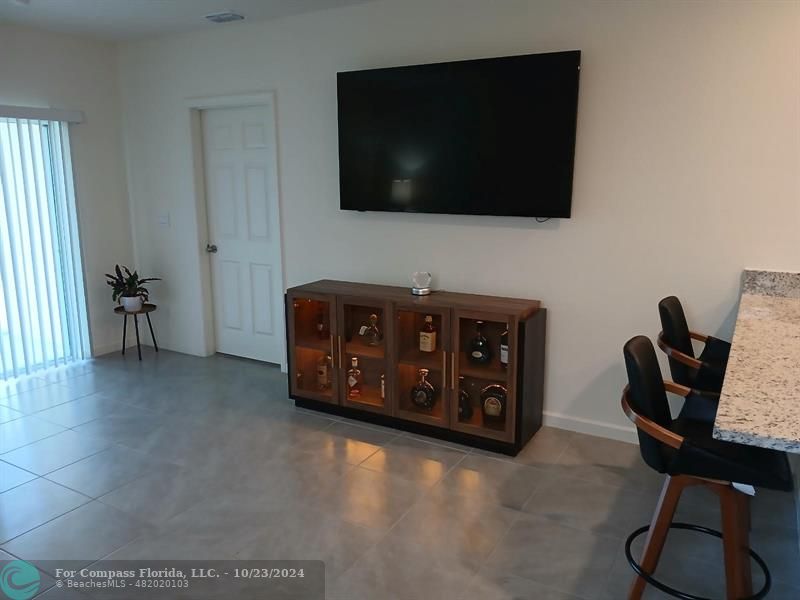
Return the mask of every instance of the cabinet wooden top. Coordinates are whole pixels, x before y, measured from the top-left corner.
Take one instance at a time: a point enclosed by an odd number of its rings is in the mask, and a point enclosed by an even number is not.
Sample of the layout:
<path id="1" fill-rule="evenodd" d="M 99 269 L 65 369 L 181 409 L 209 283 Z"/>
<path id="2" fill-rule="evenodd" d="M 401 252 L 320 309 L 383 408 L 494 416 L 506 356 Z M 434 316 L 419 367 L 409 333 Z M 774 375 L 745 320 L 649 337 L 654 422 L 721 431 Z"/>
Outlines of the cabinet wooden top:
<path id="1" fill-rule="evenodd" d="M 409 287 L 390 286 L 330 280 L 318 280 L 318 281 L 290 288 L 286 293 L 301 294 L 328 294 L 345 296 L 373 298 L 422 307 L 451 307 L 467 310 L 476 310 L 516 315 L 525 320 L 542 307 L 540 301 L 444 291 L 435 291 L 427 296 L 413 296 Z"/>

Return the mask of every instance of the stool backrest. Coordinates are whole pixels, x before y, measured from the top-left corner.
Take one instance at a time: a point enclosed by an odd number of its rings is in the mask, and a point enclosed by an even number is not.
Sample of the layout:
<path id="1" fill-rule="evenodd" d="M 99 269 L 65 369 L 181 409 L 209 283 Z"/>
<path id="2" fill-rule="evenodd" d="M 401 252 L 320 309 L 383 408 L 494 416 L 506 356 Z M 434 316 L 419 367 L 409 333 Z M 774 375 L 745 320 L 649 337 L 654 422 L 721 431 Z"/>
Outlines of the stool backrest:
<path id="1" fill-rule="evenodd" d="M 689 329 L 682 306 L 678 298 L 674 296 L 670 296 L 661 300 L 658 305 L 663 334 L 663 339 L 666 344 L 678 351 L 691 357 L 695 356 L 691 341 Z M 691 385 L 690 368 L 686 365 L 672 358 L 668 359 L 672 378 L 675 382 L 684 385 Z"/>
<path id="2" fill-rule="evenodd" d="M 663 380 L 654 348 L 652 343 L 646 336 L 637 336 L 630 339 L 625 345 L 623 351 L 629 384 L 628 392 L 628 403 L 636 413 L 667 429 L 671 428 L 672 420 Z M 660 472 L 666 471 L 665 453 L 666 449 L 663 444 L 640 429 L 637 429 L 642 457 L 648 465 Z"/>

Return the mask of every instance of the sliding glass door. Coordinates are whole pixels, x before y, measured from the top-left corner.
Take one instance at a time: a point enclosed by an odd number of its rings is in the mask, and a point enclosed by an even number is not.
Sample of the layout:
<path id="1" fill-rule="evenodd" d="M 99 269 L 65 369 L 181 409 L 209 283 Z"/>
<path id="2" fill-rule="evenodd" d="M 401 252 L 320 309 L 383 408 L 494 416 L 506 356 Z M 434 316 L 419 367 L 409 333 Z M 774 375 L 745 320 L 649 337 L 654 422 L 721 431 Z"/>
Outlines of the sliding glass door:
<path id="1" fill-rule="evenodd" d="M 0 379 L 6 379 L 51 366 L 85 358 L 89 353 L 88 330 L 76 211 L 67 123 L 28 119 L 0 118 Z"/>

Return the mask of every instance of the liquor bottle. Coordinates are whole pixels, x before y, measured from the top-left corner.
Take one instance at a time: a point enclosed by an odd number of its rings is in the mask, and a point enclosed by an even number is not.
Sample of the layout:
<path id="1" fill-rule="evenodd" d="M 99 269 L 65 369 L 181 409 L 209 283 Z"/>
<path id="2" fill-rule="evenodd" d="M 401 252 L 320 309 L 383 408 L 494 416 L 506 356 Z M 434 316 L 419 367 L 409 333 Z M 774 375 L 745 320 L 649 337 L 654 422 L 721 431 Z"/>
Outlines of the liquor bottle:
<path id="1" fill-rule="evenodd" d="M 380 393 L 381 399 L 385 399 L 385 375 L 381 373 L 380 380 Z"/>
<path id="2" fill-rule="evenodd" d="M 507 392 L 506 388 L 499 384 L 489 384 L 481 392 L 481 407 L 484 419 L 484 423 L 504 423 L 507 400 Z"/>
<path id="3" fill-rule="evenodd" d="M 332 365 L 332 358 L 330 354 L 329 354 L 320 357 L 317 363 L 317 386 L 320 391 L 324 391 L 330 389 L 331 385 Z"/>
<path id="4" fill-rule="evenodd" d="M 491 350 L 490 350 L 487 338 L 483 335 L 483 330 L 484 322 L 479 320 L 476 323 L 476 334 L 470 342 L 469 359 L 475 363 L 488 363 L 491 359 Z"/>
<path id="5" fill-rule="evenodd" d="M 351 362 L 351 367 L 347 372 L 347 390 L 348 398 L 357 398 L 361 396 L 362 377 L 362 373 L 358 366 L 358 357 L 352 357 Z"/>
<path id="6" fill-rule="evenodd" d="M 501 335 L 500 348 L 500 363 L 503 368 L 508 368 L 508 358 L 509 350 L 508 341 L 509 337 L 508 326 L 506 323 L 506 328 Z"/>
<path id="7" fill-rule="evenodd" d="M 382 337 L 379 329 L 377 325 L 378 319 L 377 314 L 371 314 L 369 318 L 369 324 L 361 327 L 359 332 L 365 339 L 368 346 L 377 346 L 380 344 Z"/>
<path id="8" fill-rule="evenodd" d="M 322 340 L 328 339 L 329 335 L 328 329 L 325 324 L 324 311 L 320 309 L 317 316 L 316 323 L 316 330 L 318 338 Z"/>
<path id="9" fill-rule="evenodd" d="M 470 421 L 473 415 L 473 409 L 471 403 L 469 394 L 466 390 L 464 384 L 464 377 L 459 375 L 459 388 L 458 411 L 458 417 L 459 421 Z"/>
<path id="10" fill-rule="evenodd" d="M 304 377 L 302 372 L 298 371 L 296 374 L 296 387 L 301 390 L 304 386 Z"/>
<path id="11" fill-rule="evenodd" d="M 429 373 L 428 369 L 423 368 L 419 370 L 419 379 L 415 386 L 411 389 L 411 399 L 414 405 L 421 409 L 432 410 L 435 403 L 435 387 L 426 379 Z"/>
<path id="12" fill-rule="evenodd" d="M 431 353 L 436 350 L 436 337 L 437 335 L 436 330 L 433 324 L 433 318 L 431 315 L 427 315 L 424 320 L 424 324 L 419 332 L 419 351 Z"/>

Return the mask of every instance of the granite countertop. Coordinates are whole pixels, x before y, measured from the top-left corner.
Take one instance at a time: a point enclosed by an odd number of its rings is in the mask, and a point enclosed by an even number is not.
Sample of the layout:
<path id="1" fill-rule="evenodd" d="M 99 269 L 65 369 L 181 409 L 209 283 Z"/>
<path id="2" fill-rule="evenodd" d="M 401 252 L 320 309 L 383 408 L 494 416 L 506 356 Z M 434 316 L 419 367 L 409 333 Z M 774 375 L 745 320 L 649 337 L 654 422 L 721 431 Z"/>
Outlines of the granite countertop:
<path id="1" fill-rule="evenodd" d="M 721 440 L 800 453 L 800 274 L 768 271 L 746 271 L 743 278 L 743 290 L 736 322 L 731 351 L 714 427 L 714 437 Z"/>

